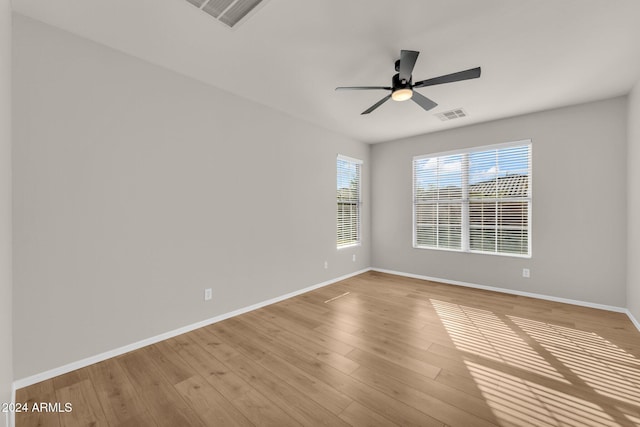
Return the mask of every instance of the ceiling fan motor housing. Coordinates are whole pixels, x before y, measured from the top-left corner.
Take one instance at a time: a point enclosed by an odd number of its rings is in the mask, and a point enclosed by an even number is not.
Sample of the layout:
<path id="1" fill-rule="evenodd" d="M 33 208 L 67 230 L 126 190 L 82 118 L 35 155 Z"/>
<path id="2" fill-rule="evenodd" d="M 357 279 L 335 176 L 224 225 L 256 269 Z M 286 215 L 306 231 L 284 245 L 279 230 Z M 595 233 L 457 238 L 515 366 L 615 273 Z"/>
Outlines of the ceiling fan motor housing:
<path id="1" fill-rule="evenodd" d="M 392 81 L 392 85 L 393 91 L 400 89 L 411 89 L 412 83 L 412 78 L 411 78 L 403 83 L 399 76 L 399 73 L 393 76 Z"/>

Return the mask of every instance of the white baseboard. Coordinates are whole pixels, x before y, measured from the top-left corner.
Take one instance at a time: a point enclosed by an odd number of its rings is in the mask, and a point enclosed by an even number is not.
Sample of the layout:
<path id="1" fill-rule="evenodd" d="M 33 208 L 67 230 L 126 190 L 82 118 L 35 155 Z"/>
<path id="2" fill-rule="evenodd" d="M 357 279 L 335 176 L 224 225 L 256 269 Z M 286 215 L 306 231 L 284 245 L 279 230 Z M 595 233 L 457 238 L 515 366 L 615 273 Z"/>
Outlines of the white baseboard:
<path id="1" fill-rule="evenodd" d="M 15 402 L 16 390 L 82 368 L 126 353 L 191 331 L 233 317 L 276 303 L 290 298 L 337 282 L 370 271 L 374 271 L 407 277 L 466 287 L 517 295 L 593 308 L 616 312 L 625 313 L 640 332 L 640 323 L 627 308 L 606 305 L 520 291 L 422 275 L 378 268 L 367 268 L 283 295 L 226 313 L 149 338 L 102 353 L 21 379 L 15 380 L 12 385 L 12 401 Z M 8 427 L 14 427 L 16 423 L 11 413 L 8 417 Z"/>
<path id="2" fill-rule="evenodd" d="M 385 273 L 424 280 L 426 280 L 459 286 L 474 288 L 498 292 L 523 296 L 581 306 L 626 314 L 640 333 L 640 323 L 627 308 L 569 299 L 540 294 L 495 287 L 471 283 L 408 273 L 378 268 L 373 267 L 369 270 Z"/>
<path id="3" fill-rule="evenodd" d="M 626 313 L 629 318 L 636 328 L 640 331 L 640 322 L 638 322 L 638 321 L 631 312 L 630 310 L 626 309 L 625 313 Z"/>
<path id="4" fill-rule="evenodd" d="M 129 352 L 191 331 L 233 317 L 264 307 L 319 288 L 335 283 L 371 270 L 370 267 L 362 270 L 345 275 L 289 293 L 223 314 L 158 335 L 77 361 L 21 379 L 13 381 L 14 400 L 15 398 L 15 390 L 79 369 Z"/>
<path id="5" fill-rule="evenodd" d="M 370 270 L 385 273 L 424 280 L 425 280 L 460 286 L 492 291 L 540 299 L 587 307 L 622 313 L 630 315 L 629 311 L 625 308 L 595 303 L 576 300 L 557 297 L 540 294 L 495 287 L 459 281 L 420 275 L 396 271 L 377 268 L 372 268 Z M 639 325 L 636 321 L 636 327 Z"/>

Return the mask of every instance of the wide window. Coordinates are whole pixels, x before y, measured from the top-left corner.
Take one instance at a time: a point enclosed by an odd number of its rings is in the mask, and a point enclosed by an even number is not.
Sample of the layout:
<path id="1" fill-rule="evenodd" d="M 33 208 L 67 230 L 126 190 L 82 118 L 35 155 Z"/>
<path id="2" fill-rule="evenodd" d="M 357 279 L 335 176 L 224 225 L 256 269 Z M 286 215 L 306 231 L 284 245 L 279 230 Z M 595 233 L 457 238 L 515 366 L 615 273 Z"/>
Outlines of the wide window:
<path id="1" fill-rule="evenodd" d="M 361 198 L 360 200 L 361 188 L 361 173 L 362 161 L 344 156 L 338 154 L 337 161 L 337 248 L 360 244 Z"/>
<path id="2" fill-rule="evenodd" d="M 531 256 L 531 141 L 520 142 L 482 147 L 461 151 L 414 157 L 413 164 L 414 206 L 414 247 L 523 256 Z"/>

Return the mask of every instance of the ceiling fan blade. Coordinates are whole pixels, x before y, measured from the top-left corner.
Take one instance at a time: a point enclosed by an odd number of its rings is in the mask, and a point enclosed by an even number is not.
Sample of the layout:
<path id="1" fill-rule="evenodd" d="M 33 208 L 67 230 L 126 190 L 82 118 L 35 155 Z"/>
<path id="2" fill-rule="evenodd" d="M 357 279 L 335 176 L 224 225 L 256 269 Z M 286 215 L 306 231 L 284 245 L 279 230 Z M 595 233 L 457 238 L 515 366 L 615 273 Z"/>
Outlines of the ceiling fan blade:
<path id="1" fill-rule="evenodd" d="M 384 103 L 391 98 L 391 95 L 388 95 L 382 99 L 372 106 L 360 114 L 363 115 L 368 114 L 375 110 L 376 109 Z"/>
<path id="2" fill-rule="evenodd" d="M 428 111 L 436 107 L 438 104 L 426 97 L 416 91 L 413 91 L 412 97 L 411 99 L 416 103 L 421 106 L 424 110 Z"/>
<path id="3" fill-rule="evenodd" d="M 355 87 L 336 87 L 335 90 L 385 90 L 389 90 L 393 89 L 391 87 L 371 86 L 359 86 Z"/>
<path id="4" fill-rule="evenodd" d="M 475 68 L 450 74 L 437 77 L 417 82 L 412 86 L 415 88 L 419 88 L 436 85 L 455 82 L 470 79 L 479 78 L 481 74 L 481 67 Z"/>
<path id="5" fill-rule="evenodd" d="M 415 51 L 406 50 L 402 50 L 401 55 L 399 69 L 399 77 L 401 81 L 404 80 L 408 82 L 410 81 L 411 77 L 419 52 Z"/>

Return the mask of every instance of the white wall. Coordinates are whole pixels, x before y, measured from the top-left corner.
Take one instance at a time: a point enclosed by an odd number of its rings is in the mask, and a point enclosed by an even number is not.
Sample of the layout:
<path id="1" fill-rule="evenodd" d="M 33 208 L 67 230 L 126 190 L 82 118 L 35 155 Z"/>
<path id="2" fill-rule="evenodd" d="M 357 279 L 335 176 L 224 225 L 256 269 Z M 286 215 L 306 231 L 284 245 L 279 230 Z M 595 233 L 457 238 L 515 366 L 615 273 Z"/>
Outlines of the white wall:
<path id="1" fill-rule="evenodd" d="M 640 100 L 640 81 L 629 95 L 628 130 L 628 145 L 627 168 L 628 185 L 627 192 L 627 225 L 628 229 L 627 256 L 627 307 L 638 322 L 640 319 L 640 223 L 638 219 L 640 215 Z"/>
<path id="2" fill-rule="evenodd" d="M 0 0 L 0 402 L 9 402 L 11 398 L 11 384 L 13 380 L 12 345 L 12 240 L 11 211 L 11 9 L 9 0 Z M 0 412 L 0 427 L 6 425 L 7 420 L 4 414 Z"/>
<path id="3" fill-rule="evenodd" d="M 372 263 L 374 267 L 525 292 L 621 307 L 625 307 L 626 293 L 626 97 L 533 114 L 375 145 L 372 149 L 373 188 Z M 412 249 L 412 156 L 519 140 L 532 139 L 533 168 L 532 259 L 416 249 Z M 531 279 L 522 278 L 523 267 L 531 268 Z"/>
<path id="4" fill-rule="evenodd" d="M 15 144 L 14 153 L 15 377 L 22 378 L 152 336 L 369 267 L 369 146 L 324 130 L 214 88 L 29 19 L 14 14 L 14 110 Z M 337 251 L 335 239 L 336 156 L 340 153 L 363 160 L 364 243 L 361 248 Z M 213 302 L 203 302 L 203 288 L 213 287 Z"/>

